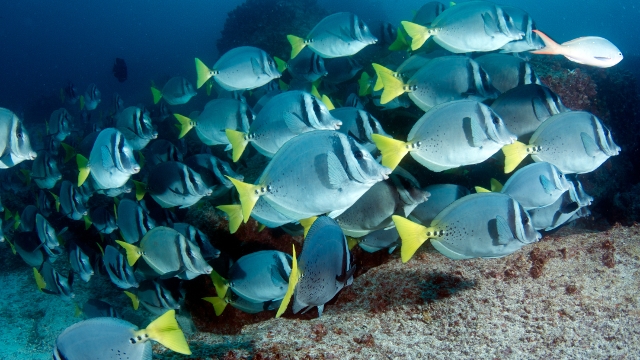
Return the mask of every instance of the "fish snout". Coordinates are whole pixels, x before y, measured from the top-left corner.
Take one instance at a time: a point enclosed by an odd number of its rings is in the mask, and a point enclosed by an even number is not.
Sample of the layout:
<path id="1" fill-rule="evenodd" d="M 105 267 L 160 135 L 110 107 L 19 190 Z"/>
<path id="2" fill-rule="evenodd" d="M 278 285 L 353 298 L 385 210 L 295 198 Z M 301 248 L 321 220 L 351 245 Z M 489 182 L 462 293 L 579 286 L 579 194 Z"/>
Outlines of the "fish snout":
<path id="1" fill-rule="evenodd" d="M 33 151 L 29 152 L 28 156 L 30 160 L 35 160 L 37 157 L 37 153 Z"/>
<path id="2" fill-rule="evenodd" d="M 132 172 L 133 174 L 137 174 L 140 170 L 140 165 L 137 165 L 137 164 L 132 167 Z"/>
<path id="3" fill-rule="evenodd" d="M 342 122 L 340 121 L 335 121 L 334 124 L 334 130 L 339 130 L 342 125 Z"/>
<path id="4" fill-rule="evenodd" d="M 381 166 L 382 168 L 381 173 L 381 177 L 382 175 L 383 180 L 387 180 L 392 172 L 393 171 L 389 168 L 385 166 Z"/>

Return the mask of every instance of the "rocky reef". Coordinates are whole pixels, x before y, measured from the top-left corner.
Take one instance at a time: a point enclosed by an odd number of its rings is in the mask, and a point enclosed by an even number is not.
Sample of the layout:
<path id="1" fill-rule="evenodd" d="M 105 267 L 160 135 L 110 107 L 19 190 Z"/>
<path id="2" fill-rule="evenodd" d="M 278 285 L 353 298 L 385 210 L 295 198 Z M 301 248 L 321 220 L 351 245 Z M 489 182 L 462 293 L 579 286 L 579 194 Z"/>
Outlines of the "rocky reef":
<path id="1" fill-rule="evenodd" d="M 217 49 L 220 55 L 233 48 L 240 46 L 255 46 L 269 51 L 270 55 L 288 59 L 290 55 L 290 46 L 286 38 L 287 34 L 292 34 L 303 37 L 323 18 L 328 15 L 327 11 L 320 7 L 315 0 L 248 0 L 229 12 L 222 31 L 221 37 L 217 42 Z"/>

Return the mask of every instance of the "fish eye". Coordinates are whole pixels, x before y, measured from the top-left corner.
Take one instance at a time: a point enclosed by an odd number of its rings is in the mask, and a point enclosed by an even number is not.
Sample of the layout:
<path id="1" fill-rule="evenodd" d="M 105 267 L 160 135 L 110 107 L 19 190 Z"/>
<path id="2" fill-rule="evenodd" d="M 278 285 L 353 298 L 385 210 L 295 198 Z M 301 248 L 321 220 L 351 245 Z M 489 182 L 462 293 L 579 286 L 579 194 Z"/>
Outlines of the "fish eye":
<path id="1" fill-rule="evenodd" d="M 500 119 L 497 117 L 493 117 L 493 123 L 496 125 L 500 124 Z"/>
<path id="2" fill-rule="evenodd" d="M 355 158 L 361 160 L 359 159 L 363 159 L 364 155 L 362 152 L 362 151 L 359 150 L 355 152 L 354 153 Z"/>
<path id="3" fill-rule="evenodd" d="M 17 132 L 17 133 L 16 135 L 18 139 L 23 139 L 24 136 L 22 132 Z"/>

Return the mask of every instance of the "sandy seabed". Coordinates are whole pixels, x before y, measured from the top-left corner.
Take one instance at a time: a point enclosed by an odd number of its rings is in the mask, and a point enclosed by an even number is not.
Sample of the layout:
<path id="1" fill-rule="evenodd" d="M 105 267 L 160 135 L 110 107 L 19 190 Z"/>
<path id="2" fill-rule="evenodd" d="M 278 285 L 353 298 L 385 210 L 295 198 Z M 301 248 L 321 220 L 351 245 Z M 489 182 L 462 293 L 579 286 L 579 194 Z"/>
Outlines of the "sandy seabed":
<path id="1" fill-rule="evenodd" d="M 323 317 L 310 320 L 285 318 L 269 320 L 245 326 L 238 336 L 186 331 L 193 355 L 188 357 L 169 352 L 157 344 L 154 358 L 177 359 L 238 359 L 242 358 L 271 359 L 452 359 L 498 358 L 503 359 L 561 358 L 576 359 L 597 358 L 640 359 L 640 225 L 629 227 L 616 226 L 605 232 L 591 232 L 568 227 L 510 256 L 499 259 L 455 261 L 445 258 L 427 244 L 406 264 L 402 264 L 397 254 L 388 262 L 366 272 L 340 293 L 337 300 L 327 305 Z M 55 336 L 78 319 L 74 317 L 74 304 L 37 292 L 30 268 L 8 251 L 1 251 L 3 269 L 0 273 L 2 336 L 0 340 L 0 359 L 50 359 Z M 104 288 L 98 282 L 76 286 L 77 297 L 81 299 L 83 291 L 94 293 Z M 128 305 L 119 292 L 103 290 L 102 298 L 114 298 L 116 307 Z M 139 312 L 133 313 L 129 305 L 122 315 L 126 318 L 137 317 L 140 323 L 147 321 Z"/>

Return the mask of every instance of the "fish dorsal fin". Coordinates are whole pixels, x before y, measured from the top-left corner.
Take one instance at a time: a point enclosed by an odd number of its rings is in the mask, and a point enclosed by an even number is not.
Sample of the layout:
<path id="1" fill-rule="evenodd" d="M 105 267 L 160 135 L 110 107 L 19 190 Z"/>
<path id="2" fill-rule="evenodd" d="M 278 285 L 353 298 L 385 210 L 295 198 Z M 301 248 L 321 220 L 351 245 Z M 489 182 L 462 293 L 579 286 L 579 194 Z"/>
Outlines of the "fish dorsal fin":
<path id="1" fill-rule="evenodd" d="M 101 146 L 101 150 L 102 164 L 104 168 L 108 170 L 113 168 L 114 166 L 115 168 L 115 164 L 112 157 L 112 153 L 111 152 L 107 146 Z"/>
<path id="2" fill-rule="evenodd" d="M 463 120 L 464 128 L 469 129 L 470 133 L 468 138 L 471 140 L 471 145 L 474 147 L 482 147 L 487 140 L 488 139 L 478 120 L 475 118 L 465 117 Z"/>
<path id="3" fill-rule="evenodd" d="M 539 178 L 541 184 L 546 194 L 551 194 L 555 189 L 556 191 L 556 187 L 554 183 L 544 175 L 540 175 Z"/>
<path id="4" fill-rule="evenodd" d="M 513 239 L 513 235 L 507 221 L 502 217 L 498 215 L 495 220 L 496 220 L 496 224 L 498 237 L 498 244 L 505 245 L 509 243 Z"/>
<path id="5" fill-rule="evenodd" d="M 349 179 L 348 175 L 345 170 L 342 164 L 335 153 L 331 152 L 327 152 L 327 168 L 328 172 L 329 182 L 333 188 L 339 188 L 343 186 Z"/>
<path id="6" fill-rule="evenodd" d="M 580 133 L 581 138 L 585 151 L 589 156 L 594 157 L 599 153 L 602 151 L 600 149 L 593 138 L 584 132 Z"/>

